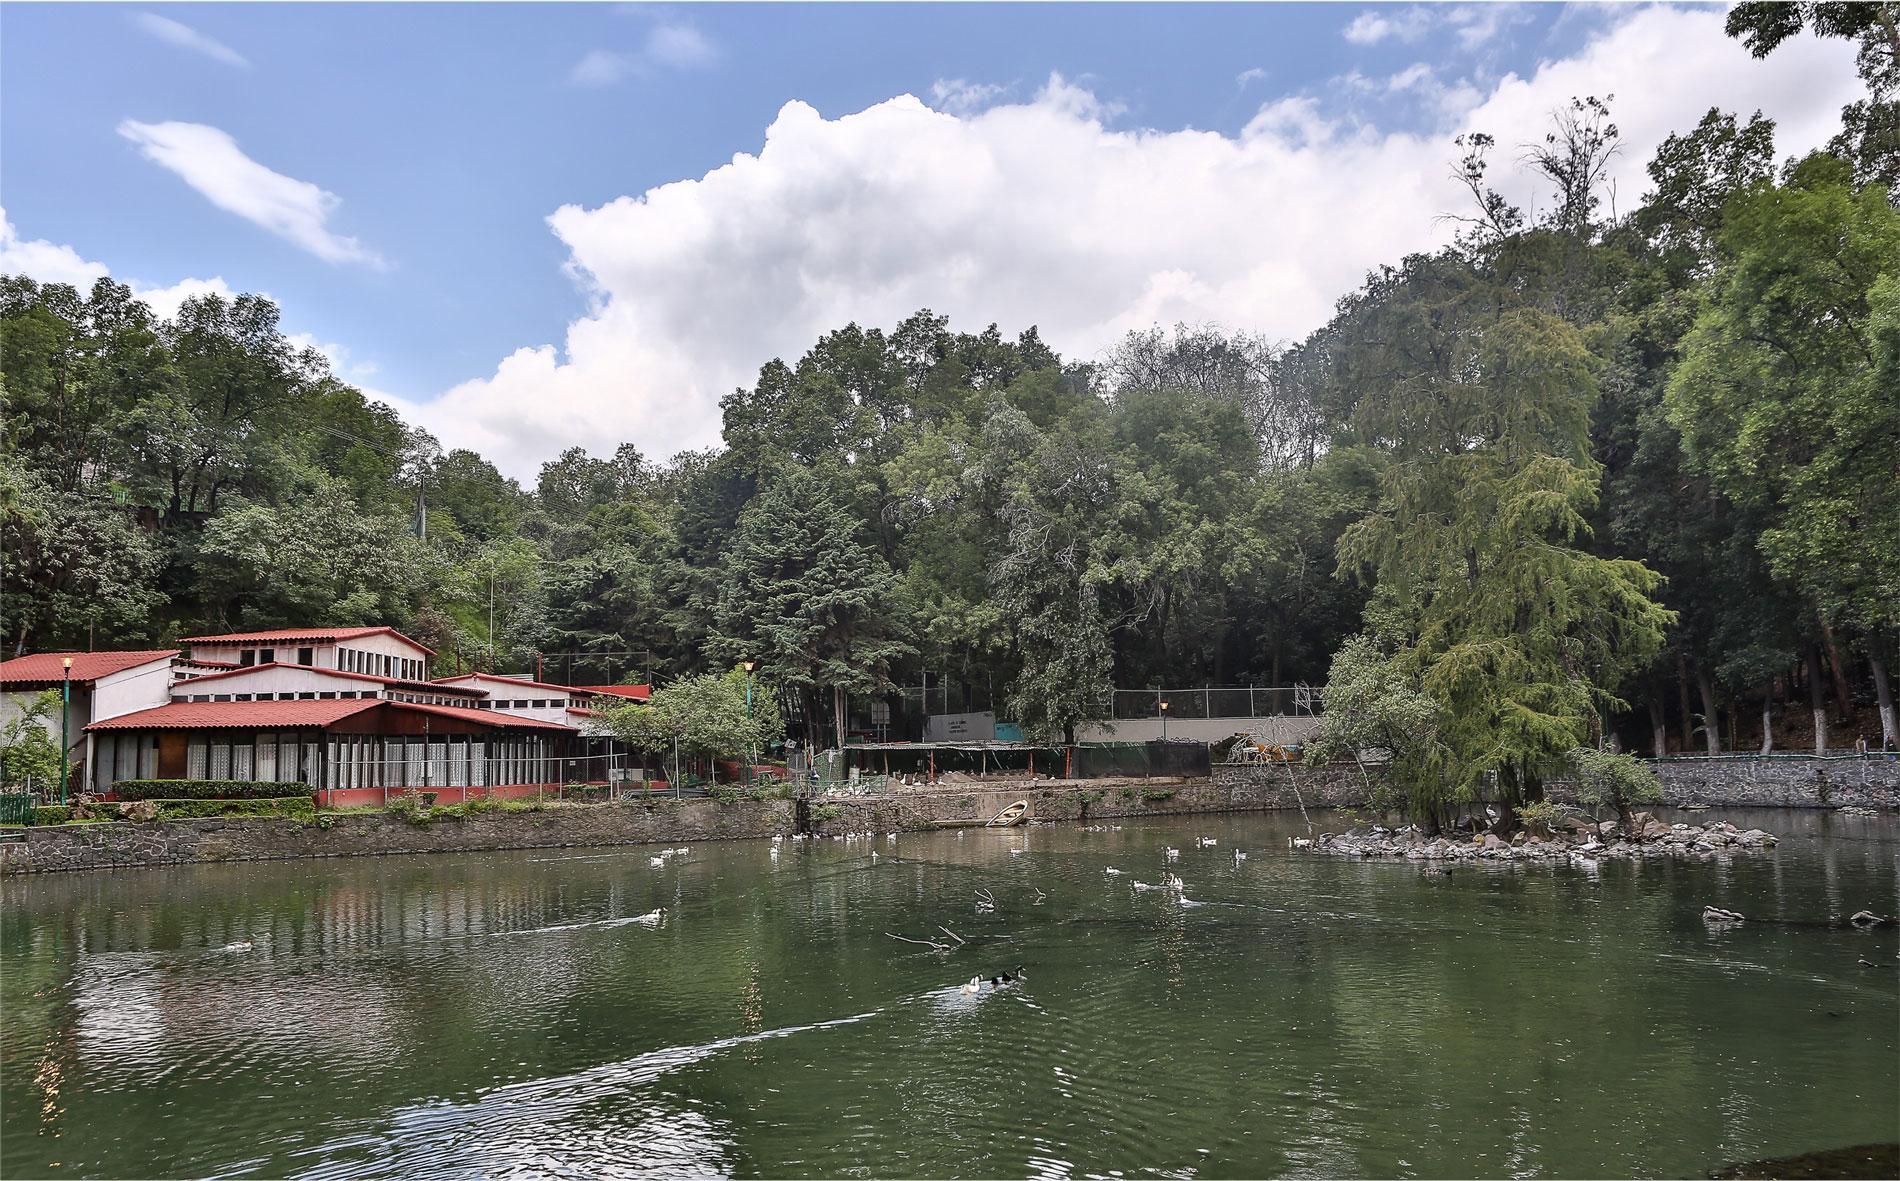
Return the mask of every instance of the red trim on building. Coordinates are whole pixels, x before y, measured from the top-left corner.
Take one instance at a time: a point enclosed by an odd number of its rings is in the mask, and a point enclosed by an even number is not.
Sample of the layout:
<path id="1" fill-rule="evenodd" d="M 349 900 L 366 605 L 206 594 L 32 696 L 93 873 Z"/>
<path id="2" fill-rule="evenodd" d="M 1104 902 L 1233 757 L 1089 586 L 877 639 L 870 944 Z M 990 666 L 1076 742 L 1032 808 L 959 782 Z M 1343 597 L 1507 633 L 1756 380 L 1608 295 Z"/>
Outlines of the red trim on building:
<path id="1" fill-rule="evenodd" d="M 435 652 L 390 626 L 375 626 L 329 629 L 284 629 L 193 637 L 186 638 L 182 643 L 209 646 L 235 646 L 265 644 L 334 643 L 376 635 L 387 634 L 423 653 L 433 656 Z"/>
<path id="2" fill-rule="evenodd" d="M 594 694 L 619 697 L 629 700 L 642 701 L 650 699 L 651 686 L 643 683 L 638 685 L 595 685 L 574 687 Z"/>
<path id="3" fill-rule="evenodd" d="M 126 730 L 271 729 L 326 728 L 368 710 L 383 709 L 454 719 L 492 729 L 548 730 L 572 734 L 572 727 L 490 711 L 377 699 L 341 699 L 252 702 L 176 702 L 95 722 L 84 728 L 87 732 Z"/>
<path id="4" fill-rule="evenodd" d="M 389 686 L 425 691 L 441 691 L 466 694 L 478 698 L 485 696 L 482 691 L 446 685 L 436 682 L 383 677 L 326 667 L 273 661 L 247 666 L 231 667 L 219 672 L 206 674 L 180 681 L 173 687 L 174 693 L 181 686 L 201 683 L 254 672 L 263 669 L 282 668 L 307 671 L 315 674 L 383 684 Z"/>

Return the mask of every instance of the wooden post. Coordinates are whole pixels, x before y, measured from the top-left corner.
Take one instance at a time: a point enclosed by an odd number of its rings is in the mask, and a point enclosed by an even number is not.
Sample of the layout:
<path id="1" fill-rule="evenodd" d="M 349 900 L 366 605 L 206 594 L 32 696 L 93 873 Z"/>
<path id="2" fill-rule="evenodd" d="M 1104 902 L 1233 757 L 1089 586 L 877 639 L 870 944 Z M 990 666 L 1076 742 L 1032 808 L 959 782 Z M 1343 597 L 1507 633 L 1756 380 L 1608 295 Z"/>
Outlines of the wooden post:
<path id="1" fill-rule="evenodd" d="M 935 750 L 933 746 L 929 751 L 929 781 L 934 785 L 937 779 L 936 770 Z"/>

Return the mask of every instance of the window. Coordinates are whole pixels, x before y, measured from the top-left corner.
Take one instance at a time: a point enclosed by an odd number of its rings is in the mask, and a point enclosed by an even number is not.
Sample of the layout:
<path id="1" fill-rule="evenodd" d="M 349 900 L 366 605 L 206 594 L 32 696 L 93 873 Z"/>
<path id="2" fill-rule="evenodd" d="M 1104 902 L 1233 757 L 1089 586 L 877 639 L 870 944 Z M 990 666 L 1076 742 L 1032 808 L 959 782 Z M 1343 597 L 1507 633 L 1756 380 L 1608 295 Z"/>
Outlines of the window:
<path id="1" fill-rule="evenodd" d="M 214 694 L 210 699 L 216 702 L 228 702 L 232 700 L 232 694 Z"/>
<path id="2" fill-rule="evenodd" d="M 314 700 L 317 696 L 315 692 L 302 692 L 296 695 L 298 700 Z"/>
<path id="3" fill-rule="evenodd" d="M 242 667 L 248 667 L 256 664 L 256 650 L 252 649 L 244 649 L 240 651 L 238 664 Z"/>
<path id="4" fill-rule="evenodd" d="M 254 766 L 254 778 L 259 781 L 271 782 L 276 780 L 277 752 L 277 743 L 275 734 L 259 734 L 255 743 Z"/>
<path id="5" fill-rule="evenodd" d="M 320 692 L 317 698 L 327 700 L 332 699 L 336 699 L 339 695 L 335 692 Z"/>
<path id="6" fill-rule="evenodd" d="M 300 647 L 297 651 L 297 664 L 304 666 L 311 666 L 314 662 L 314 649 L 310 647 Z"/>
<path id="7" fill-rule="evenodd" d="M 273 663 L 276 659 L 276 653 L 274 648 L 262 648 L 258 650 L 258 657 L 259 663 Z"/>
<path id="8" fill-rule="evenodd" d="M 253 700 L 253 694 L 234 694 L 232 700 L 240 702 L 247 702 Z"/>
<path id="9" fill-rule="evenodd" d="M 188 740 L 187 755 L 187 778 L 196 779 L 205 779 L 208 760 L 208 748 L 205 738 L 192 738 Z"/>

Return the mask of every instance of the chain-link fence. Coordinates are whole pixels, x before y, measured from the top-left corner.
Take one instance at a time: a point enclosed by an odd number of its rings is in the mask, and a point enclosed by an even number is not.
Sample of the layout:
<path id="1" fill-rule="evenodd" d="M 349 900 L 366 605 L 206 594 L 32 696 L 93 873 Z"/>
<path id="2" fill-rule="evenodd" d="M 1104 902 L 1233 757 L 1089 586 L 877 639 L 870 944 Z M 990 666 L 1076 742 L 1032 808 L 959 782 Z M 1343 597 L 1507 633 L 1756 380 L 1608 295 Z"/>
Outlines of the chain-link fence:
<path id="1" fill-rule="evenodd" d="M 1301 684 L 1292 686 L 1240 687 L 1212 687 L 1165 689 L 1119 689 L 1114 691 L 1113 718 L 1117 720 L 1156 719 L 1165 711 L 1170 718 L 1197 719 L 1252 718 L 1280 716 L 1310 716 L 1321 712 L 1321 691 L 1316 687 Z"/>

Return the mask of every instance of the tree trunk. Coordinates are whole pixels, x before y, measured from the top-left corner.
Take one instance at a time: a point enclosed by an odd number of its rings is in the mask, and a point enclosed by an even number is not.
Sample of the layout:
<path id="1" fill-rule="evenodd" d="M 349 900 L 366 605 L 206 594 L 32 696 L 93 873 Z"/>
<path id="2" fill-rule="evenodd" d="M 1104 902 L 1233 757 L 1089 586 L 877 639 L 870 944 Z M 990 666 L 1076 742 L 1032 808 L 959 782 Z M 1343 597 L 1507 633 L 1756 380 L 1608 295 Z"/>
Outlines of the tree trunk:
<path id="1" fill-rule="evenodd" d="M 1850 692 L 1844 672 L 1841 657 L 1830 626 L 1825 618 L 1820 618 L 1819 622 L 1838 713 L 1838 717 L 1844 722 L 1854 716 Z"/>
<path id="2" fill-rule="evenodd" d="M 1696 680 L 1703 708 L 1704 734 L 1707 753 L 1712 756 L 1721 753 L 1719 723 L 1712 679 L 1706 669 L 1698 665 Z"/>
<path id="3" fill-rule="evenodd" d="M 1771 677 L 1763 686 L 1761 718 L 1763 732 L 1760 753 L 1767 754 L 1773 750 L 1773 738 L 1772 731 L 1773 717 L 1772 710 L 1774 698 L 1774 683 Z"/>
<path id="4" fill-rule="evenodd" d="M 834 686 L 833 695 L 834 717 L 837 740 L 837 748 L 841 753 L 846 747 L 846 715 L 845 694 L 842 686 Z"/>
<path id="5" fill-rule="evenodd" d="M 1693 714 L 1689 692 L 1685 653 L 1679 648 L 1676 655 L 1677 671 L 1677 686 L 1679 699 L 1681 734 L 1682 738 L 1681 749 L 1684 754 L 1688 753 L 1694 745 L 1693 728 Z"/>
<path id="6" fill-rule="evenodd" d="M 1828 746 L 1825 694 L 1819 649 L 1815 644 L 1805 646 L 1804 659 L 1813 720 L 1815 754 L 1825 754 Z"/>
<path id="7" fill-rule="evenodd" d="M 1875 686 L 1882 731 L 1882 749 L 1900 748 L 1900 719 L 1896 715 L 1896 707 L 1887 669 L 1876 648 L 1877 640 L 1869 640 L 1868 660 Z"/>
<path id="8" fill-rule="evenodd" d="M 1653 697 L 1648 703 L 1654 746 L 1653 755 L 1658 758 L 1665 757 L 1667 753 L 1667 731 L 1665 711 L 1662 702 Z"/>

